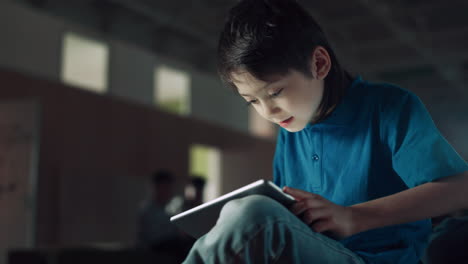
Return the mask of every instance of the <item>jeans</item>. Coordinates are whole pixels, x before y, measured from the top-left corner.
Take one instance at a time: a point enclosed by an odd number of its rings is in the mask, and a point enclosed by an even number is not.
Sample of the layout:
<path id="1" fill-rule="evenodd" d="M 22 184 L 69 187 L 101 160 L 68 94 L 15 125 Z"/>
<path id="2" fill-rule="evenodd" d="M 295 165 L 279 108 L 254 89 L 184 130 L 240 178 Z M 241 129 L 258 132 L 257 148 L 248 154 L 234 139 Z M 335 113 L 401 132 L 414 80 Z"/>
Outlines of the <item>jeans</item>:
<path id="1" fill-rule="evenodd" d="M 197 263 L 307 263 L 327 263 L 340 264 L 357 263 L 362 264 L 366 263 L 359 256 L 332 239 L 314 231 L 282 205 L 265 196 L 257 195 L 252 195 L 247 197 L 228 202 L 223 208 L 216 225 L 206 234 L 197 240 L 184 262 L 188 264 Z"/>

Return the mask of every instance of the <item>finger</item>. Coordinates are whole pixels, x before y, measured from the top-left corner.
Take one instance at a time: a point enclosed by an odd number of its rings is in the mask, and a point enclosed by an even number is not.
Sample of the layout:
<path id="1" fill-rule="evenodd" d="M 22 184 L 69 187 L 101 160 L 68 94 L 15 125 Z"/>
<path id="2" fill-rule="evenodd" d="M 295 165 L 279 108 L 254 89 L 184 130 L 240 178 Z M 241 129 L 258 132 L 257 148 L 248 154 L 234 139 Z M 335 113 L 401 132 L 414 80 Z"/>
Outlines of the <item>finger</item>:
<path id="1" fill-rule="evenodd" d="M 326 210 L 322 208 L 319 208 L 315 209 L 310 209 L 305 211 L 302 217 L 303 222 L 307 224 L 308 225 L 310 225 L 315 222 L 320 220 L 321 219 L 325 219 L 328 217 L 327 210 Z"/>
<path id="2" fill-rule="evenodd" d="M 314 231 L 318 233 L 322 233 L 330 230 L 331 227 L 329 219 L 322 219 L 318 221 L 317 221 L 310 225 L 310 226 L 312 229 Z"/>
<path id="3" fill-rule="evenodd" d="M 306 210 L 319 208 L 324 207 L 324 205 L 322 201 L 317 199 L 304 199 L 302 200 L 297 202 L 291 205 L 289 209 L 293 214 L 298 215 L 302 213 Z"/>
<path id="4" fill-rule="evenodd" d="M 294 215 L 299 215 L 303 213 L 304 211 L 308 209 L 304 201 L 299 201 L 301 202 L 297 202 L 291 205 L 289 209 Z"/>
<path id="5" fill-rule="evenodd" d="M 295 199 L 300 201 L 300 200 L 308 198 L 312 198 L 316 195 L 302 190 L 290 187 L 285 186 L 284 188 L 283 186 L 283 191 L 288 194 L 294 197 Z"/>

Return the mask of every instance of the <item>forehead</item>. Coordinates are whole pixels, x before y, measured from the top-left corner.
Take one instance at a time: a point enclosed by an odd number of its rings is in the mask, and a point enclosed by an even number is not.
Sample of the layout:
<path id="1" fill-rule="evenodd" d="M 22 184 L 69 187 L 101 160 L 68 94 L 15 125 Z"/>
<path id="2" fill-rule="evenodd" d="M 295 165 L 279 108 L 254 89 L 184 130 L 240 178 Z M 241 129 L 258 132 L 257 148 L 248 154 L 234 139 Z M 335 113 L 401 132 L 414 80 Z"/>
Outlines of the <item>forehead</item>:
<path id="1" fill-rule="evenodd" d="M 264 89 L 268 86 L 282 81 L 286 77 L 281 75 L 275 75 L 271 76 L 266 80 L 261 80 L 257 78 L 247 71 L 237 72 L 232 73 L 231 77 L 233 82 L 236 87 L 239 94 L 244 95 L 251 95 L 255 94 Z"/>

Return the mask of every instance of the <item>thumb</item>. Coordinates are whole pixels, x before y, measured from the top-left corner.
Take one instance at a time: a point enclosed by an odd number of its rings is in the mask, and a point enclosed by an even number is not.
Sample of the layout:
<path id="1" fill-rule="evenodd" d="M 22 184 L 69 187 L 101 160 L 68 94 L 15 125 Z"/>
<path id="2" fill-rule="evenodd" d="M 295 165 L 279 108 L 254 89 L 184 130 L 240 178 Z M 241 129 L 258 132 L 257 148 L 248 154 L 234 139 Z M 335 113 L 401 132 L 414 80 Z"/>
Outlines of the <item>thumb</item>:
<path id="1" fill-rule="evenodd" d="M 315 195 L 314 194 L 298 189 L 290 187 L 285 186 L 284 188 L 283 186 L 283 191 L 288 194 L 292 196 L 297 200 L 301 200 L 307 198 L 311 198 Z"/>

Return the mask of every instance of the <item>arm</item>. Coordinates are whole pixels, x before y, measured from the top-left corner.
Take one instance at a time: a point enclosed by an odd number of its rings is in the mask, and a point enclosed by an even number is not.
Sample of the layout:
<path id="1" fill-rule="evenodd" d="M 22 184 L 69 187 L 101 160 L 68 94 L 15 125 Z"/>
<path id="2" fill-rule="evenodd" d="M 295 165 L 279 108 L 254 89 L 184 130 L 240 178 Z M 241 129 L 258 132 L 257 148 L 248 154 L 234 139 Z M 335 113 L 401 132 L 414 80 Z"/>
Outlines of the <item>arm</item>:
<path id="1" fill-rule="evenodd" d="M 392 195 L 347 207 L 335 204 L 318 195 L 285 186 L 284 191 L 294 197 L 298 202 L 291 207 L 291 212 L 298 216 L 316 232 L 327 232 L 331 236 L 338 239 L 347 237 L 351 235 L 371 229 L 425 219 L 462 209 L 468 208 L 468 199 L 466 195 L 468 191 L 468 171 L 464 173 L 421 185 Z"/>
<path id="2" fill-rule="evenodd" d="M 468 171 L 460 174 L 424 184 L 389 196 L 351 206 L 352 215 L 355 232 L 361 232 L 370 229 L 420 220 L 445 214 L 468 208 Z"/>

